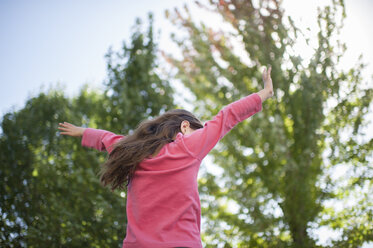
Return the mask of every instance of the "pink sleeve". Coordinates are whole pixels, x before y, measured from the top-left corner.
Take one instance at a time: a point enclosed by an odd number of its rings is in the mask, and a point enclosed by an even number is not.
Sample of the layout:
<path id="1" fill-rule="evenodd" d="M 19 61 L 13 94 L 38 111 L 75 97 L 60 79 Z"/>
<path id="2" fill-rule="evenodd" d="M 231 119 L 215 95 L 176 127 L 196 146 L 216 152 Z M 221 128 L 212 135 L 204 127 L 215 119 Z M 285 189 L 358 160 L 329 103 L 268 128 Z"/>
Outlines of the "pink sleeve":
<path id="1" fill-rule="evenodd" d="M 90 128 L 86 128 L 83 134 L 81 144 L 83 146 L 93 148 L 103 152 L 106 148 L 107 153 L 111 153 L 112 149 L 112 145 L 121 139 L 125 137 L 126 136 L 121 135 L 117 135 L 111 132 L 105 130 L 99 129 Z"/>
<path id="2" fill-rule="evenodd" d="M 203 128 L 199 129 L 188 135 L 184 135 L 184 144 L 191 154 L 198 159 L 201 160 L 210 152 L 221 138 L 232 129 L 235 125 L 262 110 L 262 102 L 260 97 L 257 93 L 253 93 L 236 101 L 231 103 L 223 108 L 219 112 L 213 119 L 206 122 Z"/>

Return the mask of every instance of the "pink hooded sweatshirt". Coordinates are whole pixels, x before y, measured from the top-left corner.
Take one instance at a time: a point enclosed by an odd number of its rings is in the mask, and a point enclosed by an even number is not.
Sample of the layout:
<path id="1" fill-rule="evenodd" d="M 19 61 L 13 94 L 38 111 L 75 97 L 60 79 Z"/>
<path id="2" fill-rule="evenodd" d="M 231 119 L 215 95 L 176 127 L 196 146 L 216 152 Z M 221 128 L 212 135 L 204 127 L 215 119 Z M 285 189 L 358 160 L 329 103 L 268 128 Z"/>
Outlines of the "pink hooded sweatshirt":
<path id="1" fill-rule="evenodd" d="M 212 150 L 219 140 L 223 138 L 235 125 L 262 110 L 261 98 L 257 93 L 253 93 L 222 108 L 214 118 L 206 122 L 203 128 L 195 130 L 192 134 L 184 135 L 179 131 L 174 141 L 163 146 L 159 153 L 155 157 L 143 160 L 138 166 L 128 187 L 126 209 L 128 222 L 126 236 L 123 242 L 123 248 L 152 248 L 181 247 L 202 248 L 200 233 L 201 208 L 198 189 L 197 176 L 202 159 Z M 86 128 L 82 138 L 82 146 L 94 148 L 100 151 L 112 152 L 112 144 L 125 137 L 100 129 Z"/>

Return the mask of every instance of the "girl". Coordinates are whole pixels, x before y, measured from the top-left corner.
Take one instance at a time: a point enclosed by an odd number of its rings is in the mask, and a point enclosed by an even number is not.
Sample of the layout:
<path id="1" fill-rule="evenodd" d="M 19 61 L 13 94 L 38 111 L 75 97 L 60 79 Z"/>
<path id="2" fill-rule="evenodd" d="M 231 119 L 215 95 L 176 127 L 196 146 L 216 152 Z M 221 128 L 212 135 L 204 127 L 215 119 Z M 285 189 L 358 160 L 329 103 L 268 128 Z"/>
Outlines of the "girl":
<path id="1" fill-rule="evenodd" d="M 200 235 L 200 223 L 201 211 L 197 180 L 198 171 L 202 160 L 224 135 L 237 124 L 262 110 L 262 102 L 273 95 L 271 67 L 263 72 L 264 89 L 249 95 L 222 108 L 212 120 L 207 121 L 204 125 L 190 112 L 180 109 L 171 110 L 154 119 L 142 121 L 132 135 L 125 136 L 99 129 L 78 127 L 66 122 L 60 124 L 61 135 L 82 136 L 81 145 L 102 151 L 106 150 L 109 154 L 108 159 L 103 165 L 99 174 L 101 183 L 105 186 L 110 186 L 112 190 L 127 185 L 127 198 L 126 209 L 128 222 L 126 236 L 123 242 L 123 247 L 130 248 L 142 248 L 188 247 L 197 248 L 202 247 Z"/>

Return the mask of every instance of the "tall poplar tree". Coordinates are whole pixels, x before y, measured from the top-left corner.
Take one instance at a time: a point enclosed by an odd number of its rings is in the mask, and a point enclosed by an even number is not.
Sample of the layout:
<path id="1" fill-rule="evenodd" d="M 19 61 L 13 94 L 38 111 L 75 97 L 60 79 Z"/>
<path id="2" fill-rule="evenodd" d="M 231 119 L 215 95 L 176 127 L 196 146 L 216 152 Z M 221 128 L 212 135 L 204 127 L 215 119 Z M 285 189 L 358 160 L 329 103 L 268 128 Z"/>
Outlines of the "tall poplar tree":
<path id="1" fill-rule="evenodd" d="M 306 60 L 292 48 L 298 39 L 314 39 L 305 35 L 290 18 L 286 18 L 280 1 L 272 0 L 257 1 L 245 0 L 211 0 L 206 3 L 196 2 L 200 7 L 221 17 L 223 23 L 212 27 L 195 21 L 187 6 L 183 13 L 177 9 L 172 12 L 166 11 L 166 15 L 178 29 L 185 32 L 185 36 L 171 35 L 181 50 L 182 58 L 178 59 L 164 52 L 166 58 L 178 71 L 176 76 L 196 97 L 196 110 L 206 119 L 211 118 L 225 105 L 261 89 L 261 67 L 271 63 L 275 96 L 263 104 L 263 110 L 253 118 L 236 126 L 212 152 L 214 164 L 224 170 L 220 177 L 207 172 L 199 181 L 203 211 L 202 215 L 207 217 L 203 237 L 206 247 L 214 247 L 219 244 L 224 247 L 316 247 L 317 239 L 312 233 L 314 229 L 325 226 L 340 231 L 340 238 L 332 244 L 342 247 L 356 247 L 372 238 L 372 139 L 360 141 L 367 123 L 366 117 L 372 101 L 372 87 L 365 87 L 361 74 L 365 66 L 360 59 L 357 66 L 348 70 L 342 70 L 338 66 L 346 48 L 338 38 L 345 16 L 344 1 L 332 1 L 331 5 L 319 10 L 318 18 L 317 45 L 310 61 Z M 347 211 L 340 211 L 325 204 L 347 199 L 347 192 L 359 192 L 359 186 L 365 186 L 365 194 Z M 352 171 L 343 192 L 330 176 L 330 172 L 344 164 Z M 343 140 L 343 131 L 347 139 Z"/>

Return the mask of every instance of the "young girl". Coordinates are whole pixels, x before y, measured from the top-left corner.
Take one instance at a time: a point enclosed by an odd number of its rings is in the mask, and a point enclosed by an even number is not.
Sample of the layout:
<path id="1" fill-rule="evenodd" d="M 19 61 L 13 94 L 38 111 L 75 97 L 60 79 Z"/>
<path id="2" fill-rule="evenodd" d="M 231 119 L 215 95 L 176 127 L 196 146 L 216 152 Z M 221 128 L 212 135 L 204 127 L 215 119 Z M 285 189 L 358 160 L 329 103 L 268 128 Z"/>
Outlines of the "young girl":
<path id="1" fill-rule="evenodd" d="M 235 125 L 262 110 L 262 102 L 273 95 L 272 81 L 270 76 L 271 68 L 263 71 L 264 89 L 249 95 L 222 108 L 216 116 L 203 125 L 193 114 L 185 110 L 177 109 L 169 111 L 154 119 L 142 121 L 132 135 L 125 136 L 99 129 L 78 127 L 66 122 L 60 124 L 61 135 L 82 136 L 81 146 L 94 148 L 100 151 L 106 150 L 109 154 L 107 161 L 103 164 L 100 174 L 101 183 L 105 186 L 109 185 L 113 189 L 127 187 L 127 198 L 126 209 L 128 222 L 126 236 L 123 242 L 123 247 L 130 248 L 143 248 L 187 247 L 198 248 L 202 247 L 200 235 L 200 223 L 201 211 L 197 180 L 198 171 L 202 160 L 224 135 L 228 133 Z"/>

